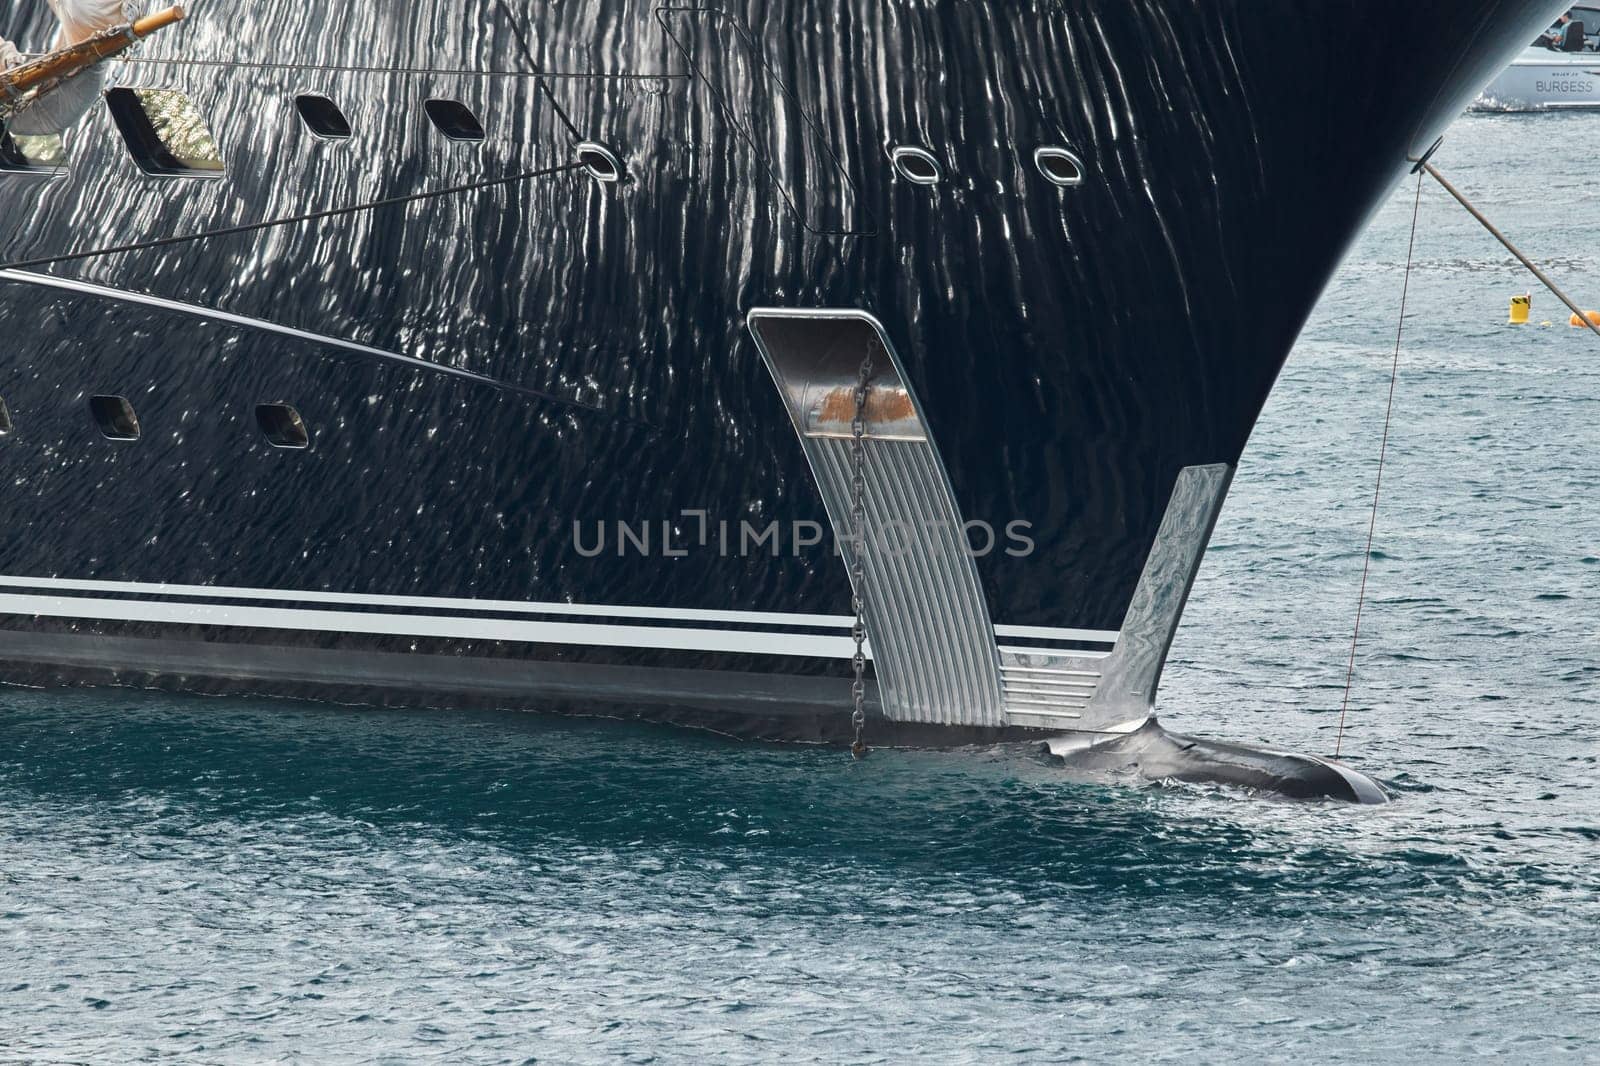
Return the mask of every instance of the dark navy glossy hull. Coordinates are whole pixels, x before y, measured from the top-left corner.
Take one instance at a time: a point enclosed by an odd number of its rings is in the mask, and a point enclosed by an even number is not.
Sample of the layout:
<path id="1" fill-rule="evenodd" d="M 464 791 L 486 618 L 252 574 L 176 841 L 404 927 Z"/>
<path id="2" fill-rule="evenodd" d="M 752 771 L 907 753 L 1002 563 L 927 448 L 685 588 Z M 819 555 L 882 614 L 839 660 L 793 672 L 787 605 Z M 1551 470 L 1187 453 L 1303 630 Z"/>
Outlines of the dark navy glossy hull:
<path id="1" fill-rule="evenodd" d="M 1061 647 L 1114 645 L 1182 469 L 1236 461 L 1295 336 L 1346 248 L 1394 179 L 1552 11 L 1548 0 L 1315 2 L 814 3 L 762 0 L 692 11 L 623 0 L 541 4 L 329 5 L 308 13 L 282 1 L 232 10 L 199 6 L 187 24 L 108 72 L 108 84 L 184 90 L 210 121 L 228 169 L 220 179 L 155 177 L 138 170 L 103 110 L 68 135 L 65 174 L 0 174 L 0 390 L 14 427 L 0 442 L 9 520 L 0 526 L 0 658 L 14 680 L 68 677 L 372 697 L 597 707 L 696 704 L 764 716 L 811 708 L 813 724 L 764 733 L 826 736 L 825 715 L 845 716 L 845 567 L 829 549 L 723 552 L 697 523 L 829 523 L 811 468 L 744 322 L 752 307 L 863 308 L 885 325 L 922 407 L 962 516 L 997 527 L 1027 522 L 1035 550 L 974 560 L 993 622 L 1023 641 L 1030 626 Z M 312 433 L 308 450 L 275 449 L 257 431 L 255 404 L 293 403 Z M 92 394 L 128 396 L 143 427 L 137 442 L 103 440 L 86 410 Z M 339 101 L 355 132 L 344 142 L 311 137 L 292 103 L 310 91 Z M 484 122 L 483 143 L 449 142 L 423 116 L 428 98 L 460 99 Z M 652 551 L 577 551 L 573 533 L 624 523 L 655 531 Z M 895 179 L 889 148 L 927 145 L 946 173 L 934 188 Z M 1031 162 L 1039 145 L 1067 145 L 1087 164 L 1081 186 L 1057 188 Z M 580 140 L 614 147 L 627 177 L 608 186 L 569 165 Z"/>

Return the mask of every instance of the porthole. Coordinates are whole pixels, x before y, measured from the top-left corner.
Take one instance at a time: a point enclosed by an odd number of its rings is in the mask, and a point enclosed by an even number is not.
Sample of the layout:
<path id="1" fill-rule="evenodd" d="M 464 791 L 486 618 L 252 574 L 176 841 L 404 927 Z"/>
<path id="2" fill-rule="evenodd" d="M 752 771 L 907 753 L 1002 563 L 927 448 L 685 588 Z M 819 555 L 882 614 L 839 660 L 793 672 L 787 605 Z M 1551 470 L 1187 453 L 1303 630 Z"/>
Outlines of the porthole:
<path id="1" fill-rule="evenodd" d="M 891 160 L 896 171 L 902 179 L 915 184 L 929 186 L 938 184 L 942 179 L 942 169 L 937 159 L 927 149 L 911 146 L 897 146 L 891 152 Z"/>
<path id="2" fill-rule="evenodd" d="M 9 409 L 5 402 L 3 397 L 0 397 L 0 437 L 8 435 L 12 432 L 13 425 Z"/>
<path id="3" fill-rule="evenodd" d="M 480 142 L 485 139 L 485 131 L 475 114 L 461 102 L 447 99 L 428 99 L 424 105 L 426 114 L 434 126 L 451 141 Z"/>
<path id="4" fill-rule="evenodd" d="M 353 132 L 348 120 L 336 103 L 327 97 L 313 94 L 302 94 L 295 97 L 295 105 L 300 118 L 308 130 L 317 137 L 335 140 L 349 139 Z"/>
<path id="5" fill-rule="evenodd" d="M 303 449 L 309 446 L 309 432 L 297 409 L 285 403 L 263 403 L 256 406 L 255 413 L 257 423 L 262 433 L 275 448 Z"/>
<path id="6" fill-rule="evenodd" d="M 1036 167 L 1047 180 L 1060 187 L 1073 187 L 1081 184 L 1084 180 L 1085 168 L 1080 158 L 1070 150 L 1059 147 L 1041 147 L 1034 152 L 1034 160 Z"/>
<path id="7" fill-rule="evenodd" d="M 622 164 L 615 153 L 606 146 L 593 142 L 585 142 L 577 146 L 577 159 L 584 169 L 594 180 L 604 183 L 615 183 L 621 179 L 623 172 Z"/>
<path id="8" fill-rule="evenodd" d="M 91 415 L 102 433 L 108 440 L 131 441 L 138 439 L 141 431 L 139 422 L 133 407 L 125 397 L 114 395 L 95 395 L 90 398 L 89 404 Z"/>
<path id="9" fill-rule="evenodd" d="M 219 148 L 198 108 L 184 93 L 173 90 L 115 87 L 104 92 L 107 105 L 132 158 L 147 173 L 161 176 L 218 177 L 225 171 Z"/>

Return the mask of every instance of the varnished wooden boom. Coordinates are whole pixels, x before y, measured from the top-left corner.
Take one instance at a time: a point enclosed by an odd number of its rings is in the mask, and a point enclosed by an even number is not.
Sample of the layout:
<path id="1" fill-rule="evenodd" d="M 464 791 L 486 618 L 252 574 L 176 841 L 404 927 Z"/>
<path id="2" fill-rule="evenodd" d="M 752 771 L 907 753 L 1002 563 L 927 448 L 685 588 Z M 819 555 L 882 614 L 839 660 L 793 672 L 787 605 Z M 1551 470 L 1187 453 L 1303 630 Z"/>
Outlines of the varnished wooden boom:
<path id="1" fill-rule="evenodd" d="M 111 27 L 80 43 L 54 52 L 0 73 L 0 94 L 13 100 L 29 92 L 71 75 L 121 53 L 140 39 L 182 20 L 185 16 L 182 6 L 173 6 L 142 18 L 129 25 Z"/>

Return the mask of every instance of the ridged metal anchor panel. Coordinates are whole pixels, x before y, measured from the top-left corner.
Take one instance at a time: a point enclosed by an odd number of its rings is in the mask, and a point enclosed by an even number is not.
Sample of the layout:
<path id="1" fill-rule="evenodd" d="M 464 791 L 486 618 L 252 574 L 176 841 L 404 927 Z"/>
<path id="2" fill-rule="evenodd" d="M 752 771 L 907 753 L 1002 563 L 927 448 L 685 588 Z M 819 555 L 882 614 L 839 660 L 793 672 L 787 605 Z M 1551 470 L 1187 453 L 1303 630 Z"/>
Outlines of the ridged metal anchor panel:
<path id="1" fill-rule="evenodd" d="M 866 410 L 866 617 L 883 709 L 892 720 L 968 726 L 1007 725 L 999 656 L 987 604 L 965 538 L 964 526 L 939 455 L 883 327 L 871 315 L 855 310 L 756 309 L 747 321 L 795 424 L 847 563 L 851 562 L 851 427 L 857 370 L 869 347 L 876 363 Z"/>

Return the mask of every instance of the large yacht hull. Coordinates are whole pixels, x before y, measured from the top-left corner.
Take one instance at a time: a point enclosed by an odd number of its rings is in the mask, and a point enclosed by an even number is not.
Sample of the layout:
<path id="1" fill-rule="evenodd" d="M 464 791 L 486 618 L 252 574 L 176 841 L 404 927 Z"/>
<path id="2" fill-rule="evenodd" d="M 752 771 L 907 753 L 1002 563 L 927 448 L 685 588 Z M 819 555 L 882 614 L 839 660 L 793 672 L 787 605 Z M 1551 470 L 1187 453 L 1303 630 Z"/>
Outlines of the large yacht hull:
<path id="1" fill-rule="evenodd" d="M 107 86 L 182 91 L 212 127 L 226 169 L 201 176 L 141 170 L 109 109 L 95 108 L 67 136 L 64 170 L 0 173 L 0 389 L 12 426 L 1 442 L 9 519 L 0 529 L 0 675 L 13 681 L 160 684 L 205 691 L 270 691 L 362 702 L 461 702 L 666 718 L 754 736 L 834 740 L 848 729 L 851 597 L 843 440 L 818 422 L 816 370 L 873 353 L 876 395 L 899 405 L 866 427 L 871 519 L 965 526 L 966 551 L 938 532 L 900 555 L 871 549 L 867 596 L 876 738 L 923 743 L 1110 728 L 1148 716 L 1168 643 L 1241 450 L 1298 331 L 1347 247 L 1397 177 L 1508 57 L 1494 42 L 1525 40 L 1553 14 L 1548 0 L 1417 0 L 1299 5 L 1316 32 L 1284 36 L 1282 18 L 1244 0 L 997 2 L 750 0 L 707 8 L 658 7 L 638 0 L 405 7 L 360 2 L 301 11 L 280 0 L 224 13 L 210 9 L 106 74 Z M 294 104 L 306 93 L 336 101 L 351 124 L 348 140 L 313 136 Z M 483 141 L 450 140 L 428 119 L 428 100 L 461 101 L 484 125 Z M 138 440 L 107 440 L 90 409 L 95 396 L 123 397 L 138 414 Z M 264 403 L 296 408 L 310 447 L 274 447 L 254 413 Z M 616 154 L 623 180 L 600 183 L 573 161 L 592 142 Z M 925 185 L 894 169 L 896 147 L 925 148 L 942 177 Z M 1062 185 L 1041 167 L 1040 148 L 1072 153 L 1083 180 Z"/>

